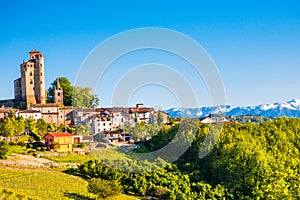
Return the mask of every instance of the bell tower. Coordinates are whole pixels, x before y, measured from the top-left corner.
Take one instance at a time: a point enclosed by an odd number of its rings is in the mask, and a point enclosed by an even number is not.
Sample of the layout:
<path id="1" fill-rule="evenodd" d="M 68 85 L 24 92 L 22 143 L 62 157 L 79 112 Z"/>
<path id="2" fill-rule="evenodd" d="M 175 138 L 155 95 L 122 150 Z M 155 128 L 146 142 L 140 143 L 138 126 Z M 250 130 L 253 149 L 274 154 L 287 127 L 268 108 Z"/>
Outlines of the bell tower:
<path id="1" fill-rule="evenodd" d="M 62 104 L 64 103 L 63 100 L 63 89 L 60 85 L 59 80 L 58 78 L 56 81 L 56 86 L 54 90 L 54 102 L 58 104 Z"/>

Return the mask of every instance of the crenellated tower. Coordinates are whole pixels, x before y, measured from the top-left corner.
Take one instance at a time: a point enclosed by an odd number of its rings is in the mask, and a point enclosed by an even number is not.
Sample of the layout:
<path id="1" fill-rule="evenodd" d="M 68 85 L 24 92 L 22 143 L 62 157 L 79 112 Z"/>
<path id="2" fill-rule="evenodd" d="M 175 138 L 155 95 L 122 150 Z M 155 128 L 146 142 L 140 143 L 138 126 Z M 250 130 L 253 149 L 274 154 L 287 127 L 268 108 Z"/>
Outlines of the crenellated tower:
<path id="1" fill-rule="evenodd" d="M 24 62 L 20 65 L 20 68 L 21 78 L 17 79 L 14 82 L 15 94 L 15 99 L 25 103 L 26 107 L 29 108 L 31 104 L 41 104 L 45 103 L 46 97 L 45 99 L 46 92 L 45 94 L 44 72 L 44 55 L 38 51 L 37 50 L 33 50 L 29 52 L 30 59 L 26 62 L 22 61 Z"/>

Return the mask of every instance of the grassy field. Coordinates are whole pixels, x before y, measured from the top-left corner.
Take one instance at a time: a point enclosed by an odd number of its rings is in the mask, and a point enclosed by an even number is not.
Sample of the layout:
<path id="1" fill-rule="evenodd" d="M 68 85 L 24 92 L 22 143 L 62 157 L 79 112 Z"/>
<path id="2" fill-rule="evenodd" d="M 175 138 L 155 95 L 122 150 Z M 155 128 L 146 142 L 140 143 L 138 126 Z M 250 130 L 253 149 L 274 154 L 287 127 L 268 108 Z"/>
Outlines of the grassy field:
<path id="1" fill-rule="evenodd" d="M 56 199 L 60 200 L 67 199 L 81 199 L 92 200 L 96 199 L 96 196 L 90 193 L 88 193 L 87 188 L 88 182 L 78 177 L 72 176 L 61 172 L 55 171 L 48 171 L 39 169 L 35 169 L 9 168 L 11 169 L 0 168 L 0 199 L 19 199 L 52 200 Z M 123 195 L 112 196 L 105 200 L 132 200 L 136 198 Z"/>
<path id="2" fill-rule="evenodd" d="M 68 155 L 53 156 L 49 156 L 43 157 L 56 162 L 59 163 L 81 163 L 94 159 L 94 157 L 90 155 L 84 155 L 86 154 L 80 155 L 75 154 L 72 154 Z"/>
<path id="3" fill-rule="evenodd" d="M 102 160 L 107 160 L 111 161 L 116 160 L 130 160 L 130 159 L 126 153 L 120 150 L 118 150 L 114 148 L 109 148 L 105 149 L 102 149 L 94 151 L 87 155 L 82 155 L 72 154 L 66 155 L 54 156 L 42 157 L 60 163 L 83 163 L 89 160 L 93 160 L 97 159 Z"/>

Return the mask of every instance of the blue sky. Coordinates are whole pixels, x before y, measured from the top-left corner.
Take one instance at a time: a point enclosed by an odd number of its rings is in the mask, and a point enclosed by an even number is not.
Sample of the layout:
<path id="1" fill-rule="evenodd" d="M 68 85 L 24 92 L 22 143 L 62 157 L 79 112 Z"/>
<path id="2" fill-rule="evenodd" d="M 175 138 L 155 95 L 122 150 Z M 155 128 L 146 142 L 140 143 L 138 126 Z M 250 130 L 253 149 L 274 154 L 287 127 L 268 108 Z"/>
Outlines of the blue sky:
<path id="1" fill-rule="evenodd" d="M 1 19 L 0 46 L 1 71 L 0 88 L 0 99 L 13 98 L 13 80 L 19 77 L 19 66 L 22 60 L 28 60 L 28 52 L 32 49 L 40 50 L 45 56 L 46 89 L 56 77 L 64 76 L 74 82 L 80 65 L 93 48 L 112 35 L 131 29 L 145 27 L 161 27 L 175 30 L 187 35 L 202 45 L 217 65 L 223 80 L 226 91 L 226 103 L 237 105 L 251 105 L 289 100 L 293 98 L 300 98 L 300 1 L 225 1 L 221 3 L 217 1 L 155 1 L 86 1 L 82 2 L 70 1 L 6 1 L 1 3 L 0 10 Z M 100 81 L 96 93 L 100 99 L 102 106 L 112 106 L 109 97 L 119 77 L 135 66 L 145 63 L 156 62 L 167 64 L 173 67 L 188 79 L 197 95 L 199 105 L 211 105 L 211 99 L 202 79 L 193 76 L 193 72 L 188 65 L 178 58 L 160 51 L 145 50 L 133 53 L 121 58 L 115 62 Z M 137 89 L 129 100 L 130 107 L 138 102 L 143 102 L 148 106 L 157 105 L 164 108 L 180 106 L 174 95 L 165 88 L 153 84 Z"/>

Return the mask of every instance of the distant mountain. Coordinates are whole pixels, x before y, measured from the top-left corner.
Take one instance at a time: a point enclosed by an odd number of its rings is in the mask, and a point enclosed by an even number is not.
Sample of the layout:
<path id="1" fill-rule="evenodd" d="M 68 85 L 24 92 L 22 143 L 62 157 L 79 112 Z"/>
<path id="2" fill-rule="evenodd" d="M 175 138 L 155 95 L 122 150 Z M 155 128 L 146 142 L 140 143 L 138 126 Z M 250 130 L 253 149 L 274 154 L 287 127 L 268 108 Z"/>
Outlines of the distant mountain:
<path id="1" fill-rule="evenodd" d="M 284 103 L 263 104 L 256 106 L 234 106 L 226 105 L 209 107 L 193 108 L 171 108 L 164 111 L 172 117 L 180 117 L 195 118 L 204 117 L 210 114 L 225 114 L 228 116 L 252 115 L 258 116 L 273 117 L 283 116 L 300 118 L 300 99 L 293 99 L 289 101 Z"/>

